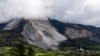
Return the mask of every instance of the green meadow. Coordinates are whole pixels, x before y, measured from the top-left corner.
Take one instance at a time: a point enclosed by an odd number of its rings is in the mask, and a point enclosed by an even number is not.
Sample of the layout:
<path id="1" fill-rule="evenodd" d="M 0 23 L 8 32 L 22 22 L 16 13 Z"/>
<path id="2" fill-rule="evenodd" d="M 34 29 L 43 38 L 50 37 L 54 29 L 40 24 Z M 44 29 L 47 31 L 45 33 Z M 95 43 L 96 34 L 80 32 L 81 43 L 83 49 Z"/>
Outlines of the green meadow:
<path id="1" fill-rule="evenodd" d="M 55 51 L 51 50 L 44 50 L 36 48 L 32 48 L 35 52 L 33 56 L 100 56 L 100 51 L 98 50 L 99 51 L 93 50 L 87 50 L 89 51 L 83 50 L 66 50 L 62 51 L 58 50 Z M 0 56 L 12 56 L 14 55 L 11 55 L 11 51 L 10 50 L 14 47 L 0 47 Z M 28 51 L 26 47 L 25 50 L 27 52 L 23 54 L 27 54 Z M 25 55 L 28 56 L 30 55 Z M 16 55 L 15 54 L 15 56 L 16 56 Z"/>

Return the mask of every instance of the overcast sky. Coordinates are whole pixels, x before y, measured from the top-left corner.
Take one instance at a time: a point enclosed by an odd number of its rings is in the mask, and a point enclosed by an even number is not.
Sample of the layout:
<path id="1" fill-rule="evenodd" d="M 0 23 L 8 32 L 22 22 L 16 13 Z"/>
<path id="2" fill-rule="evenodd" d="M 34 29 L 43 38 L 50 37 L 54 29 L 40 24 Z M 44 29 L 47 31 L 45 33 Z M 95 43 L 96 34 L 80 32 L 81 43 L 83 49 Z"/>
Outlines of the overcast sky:
<path id="1" fill-rule="evenodd" d="M 90 25 L 99 26 L 100 28 L 100 0 L 0 0 L 0 22 L 3 22 L 9 20 L 13 18 L 17 18 L 15 17 L 19 18 L 23 17 L 27 19 L 28 18 L 32 19 L 36 18 L 35 19 L 37 18 L 45 19 L 48 17 L 49 17 L 65 22 L 76 23 Z"/>

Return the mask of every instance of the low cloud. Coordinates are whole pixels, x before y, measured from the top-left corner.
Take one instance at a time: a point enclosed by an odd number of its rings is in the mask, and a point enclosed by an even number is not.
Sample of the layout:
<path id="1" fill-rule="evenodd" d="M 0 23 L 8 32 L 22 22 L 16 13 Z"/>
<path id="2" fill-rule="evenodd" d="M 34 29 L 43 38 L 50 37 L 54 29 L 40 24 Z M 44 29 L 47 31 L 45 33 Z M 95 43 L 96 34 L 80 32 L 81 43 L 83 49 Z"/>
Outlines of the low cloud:
<path id="1" fill-rule="evenodd" d="M 100 27 L 100 22 L 99 24 L 100 18 L 100 1 L 98 0 L 0 0 L 0 22 L 3 22 L 9 20 L 13 18 L 22 18 L 22 17 L 26 19 L 36 19 L 40 18 L 43 19 L 47 19 L 48 17 L 59 20 L 63 22 L 77 23 L 79 24 L 92 25 Z"/>
<path id="2" fill-rule="evenodd" d="M 4 21 L 14 18 L 22 18 L 22 17 L 26 19 L 28 18 L 31 19 L 35 18 L 33 19 L 38 18 L 43 18 L 43 19 L 50 16 L 48 15 L 51 14 L 51 13 L 48 8 L 46 8 L 47 5 L 43 2 L 45 1 L 39 0 L 0 0 L 0 18 L 3 22 Z"/>

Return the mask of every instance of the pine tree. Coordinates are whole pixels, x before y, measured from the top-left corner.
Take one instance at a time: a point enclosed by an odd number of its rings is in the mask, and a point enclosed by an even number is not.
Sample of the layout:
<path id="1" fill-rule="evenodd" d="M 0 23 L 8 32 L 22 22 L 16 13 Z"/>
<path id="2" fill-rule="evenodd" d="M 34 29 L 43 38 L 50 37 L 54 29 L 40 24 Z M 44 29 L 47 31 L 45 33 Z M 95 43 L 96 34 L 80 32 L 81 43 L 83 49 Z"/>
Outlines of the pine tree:
<path id="1" fill-rule="evenodd" d="M 26 56 L 25 53 L 25 47 L 23 43 L 22 42 L 18 42 L 20 43 L 14 47 L 9 51 L 11 51 L 11 55 L 18 56 Z"/>
<path id="2" fill-rule="evenodd" d="M 27 56 L 34 56 L 35 54 L 35 52 L 32 47 L 28 47 L 28 51 Z"/>

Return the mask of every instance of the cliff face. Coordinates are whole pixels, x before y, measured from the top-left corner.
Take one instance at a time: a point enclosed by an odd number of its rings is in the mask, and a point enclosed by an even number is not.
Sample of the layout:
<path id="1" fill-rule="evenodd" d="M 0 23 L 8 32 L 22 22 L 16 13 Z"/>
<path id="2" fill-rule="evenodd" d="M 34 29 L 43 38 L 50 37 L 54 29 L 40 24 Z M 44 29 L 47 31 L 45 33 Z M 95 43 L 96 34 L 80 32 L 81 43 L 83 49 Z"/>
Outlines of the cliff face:
<path id="1" fill-rule="evenodd" d="M 1 31 L 3 32 L 7 31 L 5 32 L 10 32 L 8 31 L 13 32 L 19 32 L 23 31 L 23 29 L 25 25 L 27 22 L 27 20 L 21 19 L 15 19 L 13 20 L 12 20 L 5 25 L 5 27 L 3 27 Z"/>
<path id="2" fill-rule="evenodd" d="M 71 44 L 69 45 L 74 45 L 80 42 L 80 44 L 76 46 L 82 45 L 81 44 L 81 39 L 83 44 L 84 41 L 84 45 L 87 44 L 87 45 L 93 43 L 95 43 L 92 45 L 100 43 L 100 28 L 95 27 L 91 26 L 81 25 L 79 24 L 65 23 L 55 20 L 49 20 L 51 19 L 47 20 L 28 20 L 20 19 L 16 19 L 4 24 L 0 24 L 1 25 L 0 30 L 0 35 L 3 36 L 5 36 L 0 39 L 1 40 L 4 38 L 4 41 L 2 41 L 2 43 L 5 42 L 5 40 L 9 41 L 11 41 L 6 44 L 10 44 L 10 43 L 15 41 L 16 39 L 19 40 L 21 39 L 22 40 L 30 44 L 38 47 L 44 49 L 48 49 L 57 50 L 59 46 L 59 43 L 60 45 L 63 41 L 64 42 L 64 43 L 63 45 L 66 45 L 67 41 L 69 43 L 70 42 Z M 10 35 L 13 34 L 13 37 Z M 7 40 L 8 38 L 9 35 L 9 40 Z M 10 40 L 14 39 L 13 40 L 13 41 Z M 65 43 L 64 41 L 66 40 L 66 41 Z"/>
<path id="3" fill-rule="evenodd" d="M 72 39 L 85 38 L 87 39 L 88 37 L 88 39 L 93 41 L 98 42 L 100 43 L 100 31 L 99 33 L 100 29 L 99 28 L 92 26 L 88 26 L 79 24 L 65 23 L 55 20 L 50 20 L 51 24 L 62 34 L 66 36 L 67 36 L 68 39 Z M 56 23 L 55 24 L 55 22 L 56 22 Z"/>
<path id="4" fill-rule="evenodd" d="M 84 38 L 89 39 L 93 41 L 98 42 L 100 43 L 100 35 L 96 33 L 89 30 L 84 29 L 80 29 L 70 28 L 66 28 L 65 34 L 69 39 L 73 39 Z"/>
<path id="5" fill-rule="evenodd" d="M 79 30 L 80 29 L 70 28 L 66 28 L 65 32 L 65 36 L 66 35 L 70 36 L 68 37 L 72 39 L 80 38 L 84 37 L 83 38 L 91 37 L 92 38 L 94 34 L 94 33 L 85 29 Z"/>
<path id="6" fill-rule="evenodd" d="M 7 26 L 2 29 L 4 30 L 11 30 L 17 28 L 18 24 L 22 21 L 19 19 L 14 19 L 16 20 L 12 20 L 11 22 L 6 25 Z"/>
<path id="7" fill-rule="evenodd" d="M 23 32 L 22 30 L 22 34 L 25 38 L 25 41 L 29 43 L 30 44 L 34 45 L 41 48 L 46 49 L 50 48 L 51 49 L 57 50 L 58 46 L 60 43 L 61 42 L 67 39 L 66 38 L 66 37 L 57 32 L 57 30 L 52 26 L 50 24 L 48 20 L 44 21 L 46 20 L 29 20 L 29 21 L 25 26 Z"/>
<path id="8" fill-rule="evenodd" d="M 10 22 L 3 28 L 2 32 L 9 32 L 7 33 L 13 32 L 13 34 L 16 34 L 16 31 L 18 35 L 20 33 L 23 37 L 20 39 L 24 39 L 22 40 L 32 45 L 36 46 L 40 48 L 47 49 L 57 50 L 59 46 L 59 45 L 62 41 L 66 40 L 66 37 L 58 32 L 55 27 L 52 26 L 48 20 L 28 20 L 21 19 L 17 19 L 13 20 Z"/>

